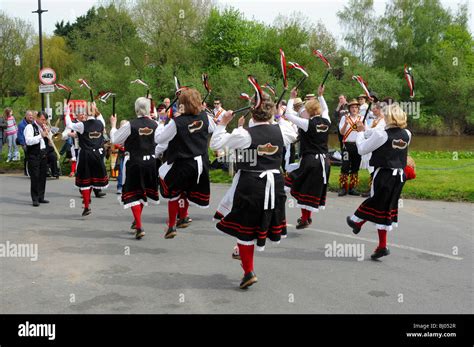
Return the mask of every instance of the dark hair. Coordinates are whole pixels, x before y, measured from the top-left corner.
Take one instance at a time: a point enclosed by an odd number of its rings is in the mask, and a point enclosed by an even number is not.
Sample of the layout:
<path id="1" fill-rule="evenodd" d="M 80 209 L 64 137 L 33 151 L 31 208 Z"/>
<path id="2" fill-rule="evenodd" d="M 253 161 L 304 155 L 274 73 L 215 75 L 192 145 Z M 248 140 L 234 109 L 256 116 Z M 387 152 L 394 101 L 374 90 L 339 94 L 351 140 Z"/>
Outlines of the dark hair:
<path id="1" fill-rule="evenodd" d="M 44 116 L 47 120 L 48 118 L 48 114 L 44 111 L 38 111 L 37 118 L 41 118 L 39 117 Z"/>

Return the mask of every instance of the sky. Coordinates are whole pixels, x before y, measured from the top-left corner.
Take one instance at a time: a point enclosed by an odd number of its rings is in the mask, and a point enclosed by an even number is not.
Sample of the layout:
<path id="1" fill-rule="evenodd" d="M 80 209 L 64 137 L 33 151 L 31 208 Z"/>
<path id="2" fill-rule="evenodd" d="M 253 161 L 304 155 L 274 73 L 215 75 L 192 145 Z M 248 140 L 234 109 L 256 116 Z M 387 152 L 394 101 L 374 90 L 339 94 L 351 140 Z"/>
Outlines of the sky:
<path id="1" fill-rule="evenodd" d="M 271 25 L 279 14 L 289 14 L 295 11 L 301 11 L 314 22 L 321 20 L 329 31 L 335 36 L 339 44 L 342 44 L 342 33 L 336 13 L 343 8 L 347 1 L 343 0 L 214 0 L 222 8 L 229 6 L 239 9 L 247 19 L 254 19 Z M 43 31 L 50 36 L 55 28 L 55 23 L 62 20 L 73 22 L 77 16 L 85 14 L 90 7 L 98 4 L 100 0 L 42 0 L 42 7 L 48 10 L 43 16 Z M 30 13 L 38 8 L 38 0 L 0 0 L 0 10 L 5 11 L 8 15 L 21 18 L 32 23 L 37 30 L 38 23 L 37 14 Z M 387 0 L 374 0 L 374 9 L 378 15 L 383 15 Z M 458 4 L 467 0 L 440 0 L 444 7 L 448 7 L 454 12 Z M 474 1 L 468 0 L 470 15 L 469 25 L 471 33 L 474 33 L 474 24 L 473 15 Z"/>

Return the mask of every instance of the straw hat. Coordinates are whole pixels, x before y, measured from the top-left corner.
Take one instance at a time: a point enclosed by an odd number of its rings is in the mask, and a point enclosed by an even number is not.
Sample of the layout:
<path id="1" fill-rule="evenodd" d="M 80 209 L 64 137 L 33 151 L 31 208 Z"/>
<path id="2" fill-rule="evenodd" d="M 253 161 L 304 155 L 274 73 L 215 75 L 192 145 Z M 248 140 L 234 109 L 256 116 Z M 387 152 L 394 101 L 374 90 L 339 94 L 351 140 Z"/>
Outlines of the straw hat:
<path id="1" fill-rule="evenodd" d="M 359 108 L 360 106 L 359 102 L 355 99 L 353 99 L 347 104 L 348 108 L 349 108 L 354 105 L 357 105 Z"/>

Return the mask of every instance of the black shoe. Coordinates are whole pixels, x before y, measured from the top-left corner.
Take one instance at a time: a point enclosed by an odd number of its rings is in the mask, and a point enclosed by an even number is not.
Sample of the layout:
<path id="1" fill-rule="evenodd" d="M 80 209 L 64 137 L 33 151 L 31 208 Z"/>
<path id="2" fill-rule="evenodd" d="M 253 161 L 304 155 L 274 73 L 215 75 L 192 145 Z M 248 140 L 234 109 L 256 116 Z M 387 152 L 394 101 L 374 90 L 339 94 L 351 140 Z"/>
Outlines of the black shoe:
<path id="1" fill-rule="evenodd" d="M 338 194 L 339 197 L 347 195 L 347 190 L 345 189 L 341 189 Z"/>
<path id="2" fill-rule="evenodd" d="M 40 203 L 46 204 L 50 202 L 49 201 L 44 199 L 40 199 L 39 202 Z"/>
<path id="3" fill-rule="evenodd" d="M 297 221 L 296 229 L 302 229 L 306 228 L 311 224 L 309 220 L 309 219 L 303 222 L 301 218 L 300 217 Z"/>
<path id="4" fill-rule="evenodd" d="M 377 248 L 371 256 L 372 261 L 373 260 L 376 260 L 384 256 L 388 256 L 390 254 L 390 250 L 387 248 Z"/>
<path id="5" fill-rule="evenodd" d="M 96 199 L 97 198 L 101 198 L 107 195 L 106 194 L 106 193 L 99 191 L 94 191 Z"/>
<path id="6" fill-rule="evenodd" d="M 140 229 L 136 229 L 135 238 L 138 240 L 142 239 L 143 236 L 145 236 L 145 233 L 143 228 L 138 228 Z"/>
<path id="7" fill-rule="evenodd" d="M 347 216 L 346 219 L 347 224 L 352 228 L 353 233 L 357 235 L 360 232 L 361 228 L 349 217 L 351 216 Z"/>
<path id="8" fill-rule="evenodd" d="M 185 228 L 189 226 L 189 225 L 192 221 L 192 219 L 187 216 L 187 217 L 178 220 L 178 221 L 176 225 L 177 228 Z"/>
<path id="9" fill-rule="evenodd" d="M 131 225 L 130 229 L 135 230 L 136 230 L 136 224 L 135 220 L 134 220 Z"/>
<path id="10" fill-rule="evenodd" d="M 220 213 L 216 211 L 214 217 L 212 217 L 216 220 L 222 220 L 222 219 L 224 216 Z"/>
<path id="11" fill-rule="evenodd" d="M 240 284 L 240 289 L 246 289 L 256 282 L 258 282 L 258 280 L 255 273 L 253 271 L 248 273 L 242 278 L 242 280 Z"/>
<path id="12" fill-rule="evenodd" d="M 91 209 L 89 208 L 84 208 L 83 213 L 82 211 L 82 216 L 86 216 L 91 214 Z"/>
<path id="13" fill-rule="evenodd" d="M 36 207 L 40 206 L 40 205 L 38 201 L 33 201 L 33 203 L 32 203 L 34 207 Z"/>
<path id="14" fill-rule="evenodd" d="M 348 194 L 354 196 L 359 196 L 361 195 L 357 190 L 353 189 L 349 189 L 349 190 Z"/>
<path id="15" fill-rule="evenodd" d="M 177 234 L 176 227 L 174 226 L 172 227 L 168 227 L 167 231 L 166 232 L 164 237 L 166 238 L 164 239 L 170 239 L 174 238 Z"/>

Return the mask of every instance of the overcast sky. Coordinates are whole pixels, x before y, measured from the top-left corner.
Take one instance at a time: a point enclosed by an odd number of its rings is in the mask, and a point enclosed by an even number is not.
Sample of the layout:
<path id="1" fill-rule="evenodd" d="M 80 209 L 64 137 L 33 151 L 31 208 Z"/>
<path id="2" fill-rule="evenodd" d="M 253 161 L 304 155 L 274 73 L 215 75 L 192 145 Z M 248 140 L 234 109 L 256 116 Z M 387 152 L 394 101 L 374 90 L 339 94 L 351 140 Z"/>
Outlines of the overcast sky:
<path id="1" fill-rule="evenodd" d="M 337 39 L 339 43 L 342 43 L 341 31 L 336 14 L 338 10 L 342 9 L 347 1 L 341 0 L 216 0 L 217 4 L 222 7 L 232 6 L 240 10 L 247 18 L 261 21 L 271 25 L 279 14 L 288 14 L 295 11 L 301 11 L 316 23 L 320 19 Z M 73 22 L 77 16 L 85 14 L 90 7 L 101 2 L 97 0 L 42 0 L 42 7 L 49 11 L 43 14 L 43 31 L 47 34 L 52 34 L 55 27 L 55 23 L 62 20 Z M 19 17 L 32 23 L 37 29 L 37 14 L 30 13 L 37 9 L 37 0 L 0 0 L 0 9 L 4 11 L 9 15 Z M 457 8 L 457 4 L 467 0 L 441 0 L 443 6 L 451 8 L 453 11 Z M 375 0 L 375 9 L 378 15 L 384 14 L 386 0 Z M 468 1 L 470 13 L 470 32 L 474 33 L 474 27 L 472 15 L 474 5 L 472 0 Z"/>

